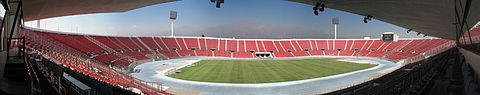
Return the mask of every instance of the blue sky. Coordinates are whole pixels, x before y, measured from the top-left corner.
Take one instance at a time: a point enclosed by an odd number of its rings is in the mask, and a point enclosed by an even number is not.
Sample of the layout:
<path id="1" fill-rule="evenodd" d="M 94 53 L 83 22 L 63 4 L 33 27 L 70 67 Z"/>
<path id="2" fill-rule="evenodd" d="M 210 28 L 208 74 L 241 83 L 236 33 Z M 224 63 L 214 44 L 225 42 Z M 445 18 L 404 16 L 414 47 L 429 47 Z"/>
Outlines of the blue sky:
<path id="1" fill-rule="evenodd" d="M 375 19 L 367 24 L 363 23 L 363 16 L 353 14 L 332 9 L 327 9 L 318 16 L 313 15 L 312 6 L 288 1 L 278 0 L 225 0 L 225 3 L 219 8 L 215 8 L 215 4 L 210 2 L 210 0 L 185 0 L 175 2 L 159 4 L 133 10 L 121 13 L 106 13 L 92 14 L 69 16 L 45 19 L 41 20 L 41 28 L 45 29 L 86 34 L 109 35 L 136 36 L 163 36 L 170 35 L 170 23 L 169 14 L 171 10 L 178 11 L 178 18 L 175 22 L 175 34 L 182 36 L 198 36 L 202 34 L 213 37 L 259 38 L 333 38 L 333 34 L 334 29 L 331 23 L 331 18 L 336 17 L 340 17 L 340 24 L 338 28 L 338 38 L 361 38 L 365 36 L 379 37 L 382 32 L 395 32 L 401 37 L 420 37 L 413 33 L 409 34 L 405 33 L 406 29 L 383 22 Z M 37 26 L 35 22 L 26 22 L 26 26 Z"/>

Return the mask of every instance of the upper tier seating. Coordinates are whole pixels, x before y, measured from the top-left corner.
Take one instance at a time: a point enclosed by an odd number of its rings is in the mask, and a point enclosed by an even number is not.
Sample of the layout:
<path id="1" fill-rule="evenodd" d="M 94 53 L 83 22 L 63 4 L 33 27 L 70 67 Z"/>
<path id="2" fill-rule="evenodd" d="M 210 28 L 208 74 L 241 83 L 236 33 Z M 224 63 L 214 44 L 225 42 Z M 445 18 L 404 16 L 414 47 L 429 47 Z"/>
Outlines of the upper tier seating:
<path id="1" fill-rule="evenodd" d="M 272 57 L 288 57 L 311 56 L 360 56 L 377 57 L 397 61 L 415 56 L 424 55 L 423 53 L 433 54 L 437 52 L 429 52 L 429 50 L 442 47 L 454 45 L 453 41 L 441 39 L 404 39 L 394 42 L 384 42 L 377 39 L 370 39 L 366 40 L 362 39 L 345 40 L 317 39 L 313 40 L 299 39 L 277 40 L 259 39 L 230 39 L 199 37 L 119 37 L 97 36 L 80 35 L 68 34 L 70 35 L 44 32 L 34 32 L 37 34 L 55 40 L 81 52 L 86 56 L 94 59 L 100 62 L 108 63 L 112 63 L 116 66 L 125 67 L 134 62 L 140 60 L 151 60 L 150 55 L 162 55 L 167 58 L 177 58 L 193 56 L 224 57 L 247 58 L 255 58 L 254 52 L 272 52 Z"/>

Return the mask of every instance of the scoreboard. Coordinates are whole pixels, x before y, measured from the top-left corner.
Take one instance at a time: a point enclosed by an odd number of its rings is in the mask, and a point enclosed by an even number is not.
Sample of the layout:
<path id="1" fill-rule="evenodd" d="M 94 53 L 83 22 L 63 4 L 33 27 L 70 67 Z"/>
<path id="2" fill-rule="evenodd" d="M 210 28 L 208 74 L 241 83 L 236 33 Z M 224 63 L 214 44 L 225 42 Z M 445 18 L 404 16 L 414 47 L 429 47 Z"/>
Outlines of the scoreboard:
<path id="1" fill-rule="evenodd" d="M 382 34 L 382 41 L 394 41 L 394 34 Z"/>
<path id="2" fill-rule="evenodd" d="M 381 38 L 382 41 L 388 41 L 386 42 L 397 41 L 398 40 L 398 36 L 396 35 L 392 32 L 384 32 L 386 33 L 382 33 Z"/>

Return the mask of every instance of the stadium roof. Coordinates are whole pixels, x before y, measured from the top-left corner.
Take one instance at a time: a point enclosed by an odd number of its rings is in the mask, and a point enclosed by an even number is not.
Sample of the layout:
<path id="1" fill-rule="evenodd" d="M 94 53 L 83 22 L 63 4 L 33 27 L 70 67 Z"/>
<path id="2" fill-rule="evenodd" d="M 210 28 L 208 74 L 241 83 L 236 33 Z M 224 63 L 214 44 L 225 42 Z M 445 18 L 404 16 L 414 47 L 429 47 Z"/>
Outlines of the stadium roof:
<path id="1" fill-rule="evenodd" d="M 457 27 L 455 24 L 463 20 L 463 12 L 466 5 L 466 0 L 325 0 L 326 7 L 330 8 L 344 11 L 360 15 L 371 15 L 375 19 L 390 23 L 404 28 L 411 29 L 417 32 L 421 32 L 433 36 L 448 39 L 455 40 L 456 36 Z M 467 30 L 476 24 L 480 19 L 480 0 L 472 0 L 468 16 L 466 20 L 468 24 L 462 30 Z M 290 1 L 302 3 L 311 5 L 315 5 L 319 0 L 290 0 Z M 458 7 L 458 15 L 460 19 L 457 20 L 455 12 L 455 7 Z M 362 19 L 357 20 L 362 22 Z M 462 1 L 462 4 L 458 3 Z"/>
<path id="2" fill-rule="evenodd" d="M 63 16 L 74 15 L 94 13 L 118 12 L 123 12 L 151 5 L 168 2 L 177 1 L 178 0 L 22 0 L 22 3 L 24 15 L 24 21 L 28 21 L 47 18 Z"/>
<path id="3" fill-rule="evenodd" d="M 380 20 L 409 29 L 413 29 L 413 31 L 421 32 L 431 36 L 454 40 L 456 39 L 456 31 L 461 29 L 454 25 L 463 20 L 464 8 L 467 7 L 466 0 L 387 0 L 325 0 L 326 4 L 326 7 L 340 10 L 362 15 L 372 15 L 374 19 Z M 89 0 L 80 2 L 76 0 L 23 0 L 24 18 L 25 21 L 54 17 L 72 15 L 107 12 L 122 12 L 150 5 L 175 1 L 177 0 Z M 471 5 L 468 14 L 466 21 L 467 21 L 467 25 L 464 26 L 463 30 L 466 30 L 475 25 L 480 19 L 480 6 L 474 6 L 476 5 L 480 5 L 480 1 L 476 0 L 471 0 Z M 288 0 L 290 1 L 302 3 L 311 5 L 315 5 L 319 0 Z M 455 7 L 457 7 L 458 16 L 456 14 Z M 362 21 L 361 19 L 357 21 Z"/>

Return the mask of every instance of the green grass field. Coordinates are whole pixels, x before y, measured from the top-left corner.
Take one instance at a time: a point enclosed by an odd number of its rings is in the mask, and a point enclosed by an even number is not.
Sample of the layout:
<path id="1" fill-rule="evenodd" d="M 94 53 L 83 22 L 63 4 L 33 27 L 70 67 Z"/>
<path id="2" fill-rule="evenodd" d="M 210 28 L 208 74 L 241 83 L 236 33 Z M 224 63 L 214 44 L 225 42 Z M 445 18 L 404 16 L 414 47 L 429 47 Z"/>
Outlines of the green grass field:
<path id="1" fill-rule="evenodd" d="M 197 62 L 194 66 L 190 66 L 186 67 L 180 69 L 181 73 L 172 74 L 167 76 L 187 80 L 207 82 L 232 83 L 265 83 L 278 82 L 307 79 L 315 78 L 344 73 L 355 71 L 368 68 L 376 66 L 372 64 L 359 64 L 346 62 L 336 61 L 336 59 L 324 58 L 320 59 L 311 59 L 289 60 L 204 60 Z"/>

